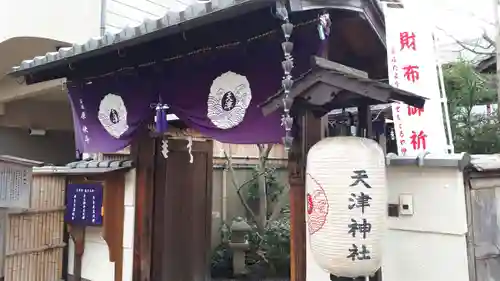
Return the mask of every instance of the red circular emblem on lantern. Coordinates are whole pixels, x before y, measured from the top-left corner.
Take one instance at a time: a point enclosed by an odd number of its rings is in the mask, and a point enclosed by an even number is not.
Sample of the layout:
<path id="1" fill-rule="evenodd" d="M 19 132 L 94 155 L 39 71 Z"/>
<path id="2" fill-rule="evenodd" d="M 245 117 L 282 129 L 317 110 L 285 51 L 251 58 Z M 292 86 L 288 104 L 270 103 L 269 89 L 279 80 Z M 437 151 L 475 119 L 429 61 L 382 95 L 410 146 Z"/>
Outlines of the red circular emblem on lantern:
<path id="1" fill-rule="evenodd" d="M 309 232 L 311 235 L 320 230 L 324 226 L 328 212 L 329 206 L 325 192 L 321 185 L 309 174 L 307 174 L 312 180 L 315 183 L 312 192 L 308 192 L 306 197 L 307 201 L 307 220 Z"/>

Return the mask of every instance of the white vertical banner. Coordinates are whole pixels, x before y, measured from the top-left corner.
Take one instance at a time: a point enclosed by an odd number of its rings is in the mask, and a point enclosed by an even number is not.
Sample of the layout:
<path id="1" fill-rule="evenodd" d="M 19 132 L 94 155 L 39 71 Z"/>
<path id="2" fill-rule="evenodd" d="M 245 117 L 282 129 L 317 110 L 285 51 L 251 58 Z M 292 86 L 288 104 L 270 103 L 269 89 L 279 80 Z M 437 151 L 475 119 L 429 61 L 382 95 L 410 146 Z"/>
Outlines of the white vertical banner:
<path id="1" fill-rule="evenodd" d="M 403 8 L 386 6 L 384 10 L 386 29 L 386 40 L 388 55 L 388 73 L 389 83 L 393 86 L 428 98 L 423 109 L 419 109 L 400 103 L 393 103 L 392 108 L 394 125 L 398 149 L 398 155 L 406 155 L 415 156 L 424 151 L 441 154 L 446 153 L 448 148 L 443 114 L 437 66 L 437 61 L 432 32 L 433 28 L 431 20 L 417 10 L 413 10 L 407 7 Z"/>

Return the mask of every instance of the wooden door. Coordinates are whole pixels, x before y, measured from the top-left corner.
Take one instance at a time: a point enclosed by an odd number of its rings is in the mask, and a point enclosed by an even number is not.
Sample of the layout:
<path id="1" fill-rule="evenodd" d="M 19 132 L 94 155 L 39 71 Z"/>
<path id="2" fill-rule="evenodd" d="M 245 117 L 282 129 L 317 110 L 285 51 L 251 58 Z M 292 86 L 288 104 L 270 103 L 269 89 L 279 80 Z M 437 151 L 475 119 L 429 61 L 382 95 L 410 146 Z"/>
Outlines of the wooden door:
<path id="1" fill-rule="evenodd" d="M 153 213 L 152 274 L 152 280 L 159 281 L 165 280 L 188 281 L 198 281 L 209 280 L 209 264 L 211 233 L 212 171 L 212 141 L 193 141 L 192 154 L 194 158 L 193 163 L 189 163 L 190 158 L 187 147 L 187 140 L 169 140 L 168 144 L 169 150 L 168 159 L 164 159 L 161 153 L 161 141 L 157 147 L 155 165 L 154 204 Z"/>

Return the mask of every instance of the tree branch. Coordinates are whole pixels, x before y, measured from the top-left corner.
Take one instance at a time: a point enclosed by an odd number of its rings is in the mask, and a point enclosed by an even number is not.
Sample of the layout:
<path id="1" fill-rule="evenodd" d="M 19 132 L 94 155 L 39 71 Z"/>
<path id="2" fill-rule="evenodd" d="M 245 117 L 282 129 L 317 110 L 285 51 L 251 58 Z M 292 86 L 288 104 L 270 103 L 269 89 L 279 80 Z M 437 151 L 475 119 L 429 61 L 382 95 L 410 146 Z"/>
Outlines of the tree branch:
<path id="1" fill-rule="evenodd" d="M 268 144 L 266 149 L 264 150 L 264 154 L 262 156 L 267 160 L 272 149 L 274 145 L 272 144 Z"/>
<path id="2" fill-rule="evenodd" d="M 253 181 L 257 179 L 258 177 L 262 175 L 266 176 L 271 173 L 274 172 L 274 169 L 273 169 L 269 171 L 266 169 L 265 171 L 261 172 L 257 172 L 257 175 L 256 175 L 250 179 L 246 181 L 242 184 L 240 185 L 238 190 L 240 190 L 244 187 L 249 184 Z"/>
<path id="3" fill-rule="evenodd" d="M 266 171 L 266 160 L 267 160 L 264 156 L 265 151 L 267 150 L 264 144 L 258 144 L 259 156 L 259 166 L 258 164 L 259 175 L 257 178 L 258 186 L 259 214 L 257 224 L 261 229 L 265 229 L 267 222 L 267 208 L 268 210 L 267 201 L 267 191 L 265 171 Z"/>
<path id="4" fill-rule="evenodd" d="M 279 197 L 268 220 L 267 224 L 277 219 L 281 212 L 289 195 L 290 186 L 288 183 L 284 188 Z"/>
<path id="5" fill-rule="evenodd" d="M 470 47 L 465 43 L 460 41 L 460 40 L 453 38 L 452 38 L 459 46 L 468 51 L 478 55 L 493 55 L 494 53 L 494 51 L 478 51 L 477 48 L 480 48 L 486 50 L 488 49 L 479 45 L 473 46 L 475 47 Z"/>
<path id="6" fill-rule="evenodd" d="M 245 209 L 250 215 L 252 219 L 252 220 L 256 221 L 256 216 L 246 201 L 246 200 L 241 194 L 241 189 L 236 178 L 236 173 L 235 173 L 232 161 L 232 156 L 228 155 L 228 153 L 224 150 L 223 150 L 225 158 L 226 158 L 228 169 L 231 175 L 231 180 L 233 187 L 234 187 L 242 205 L 243 205 Z"/>
<path id="7" fill-rule="evenodd" d="M 269 155 L 273 147 L 273 144 L 259 144 L 257 145 L 259 152 L 259 163 L 257 176 L 241 185 L 239 183 L 236 178 L 236 173 L 235 173 L 231 155 L 229 155 L 223 148 L 223 152 L 227 162 L 227 168 L 231 175 L 231 182 L 236 191 L 241 203 L 252 219 L 256 224 L 259 235 L 263 234 L 268 223 L 267 212 L 268 207 L 267 202 L 267 183 L 266 179 L 268 172 L 266 166 Z M 255 214 L 248 204 L 246 198 L 242 197 L 241 191 L 243 187 L 257 178 L 259 190 L 259 217 Z M 271 215 L 272 221 L 279 215 L 285 201 L 287 200 L 282 199 L 284 193 L 288 193 L 288 190 L 284 191 L 280 194 L 280 198 L 275 207 Z"/>
<path id="8" fill-rule="evenodd" d="M 493 47 L 497 44 L 496 43 L 495 40 L 490 37 L 486 32 L 484 29 L 483 32 L 482 38 L 490 44 L 488 48 Z"/>
<path id="9" fill-rule="evenodd" d="M 438 29 L 442 31 L 443 32 L 462 48 L 468 51 L 478 55 L 491 55 L 495 53 L 494 50 L 488 50 L 491 48 L 495 47 L 495 41 L 490 38 L 486 33 L 484 30 L 482 37 L 480 38 L 483 39 L 490 45 L 486 46 L 482 46 L 477 42 L 472 46 L 456 38 L 443 29 L 438 27 Z M 476 49 L 479 48 L 486 51 L 480 51 Z"/>

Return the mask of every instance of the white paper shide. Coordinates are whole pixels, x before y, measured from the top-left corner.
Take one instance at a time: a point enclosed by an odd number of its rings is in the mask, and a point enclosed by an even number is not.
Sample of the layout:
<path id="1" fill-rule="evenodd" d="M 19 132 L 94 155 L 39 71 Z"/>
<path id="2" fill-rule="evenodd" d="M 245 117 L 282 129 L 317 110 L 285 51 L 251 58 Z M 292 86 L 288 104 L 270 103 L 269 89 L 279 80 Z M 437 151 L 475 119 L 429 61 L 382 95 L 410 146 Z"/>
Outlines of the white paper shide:
<path id="1" fill-rule="evenodd" d="M 350 278 L 372 275 L 381 267 L 382 237 L 386 229 L 387 202 L 386 183 L 386 170 L 384 153 L 378 143 L 370 139 L 354 137 L 334 137 L 324 139 L 314 145 L 308 153 L 306 179 L 307 203 L 306 212 L 310 245 L 314 260 L 322 269 L 336 276 Z"/>

